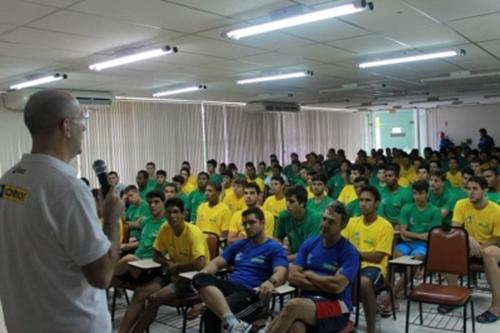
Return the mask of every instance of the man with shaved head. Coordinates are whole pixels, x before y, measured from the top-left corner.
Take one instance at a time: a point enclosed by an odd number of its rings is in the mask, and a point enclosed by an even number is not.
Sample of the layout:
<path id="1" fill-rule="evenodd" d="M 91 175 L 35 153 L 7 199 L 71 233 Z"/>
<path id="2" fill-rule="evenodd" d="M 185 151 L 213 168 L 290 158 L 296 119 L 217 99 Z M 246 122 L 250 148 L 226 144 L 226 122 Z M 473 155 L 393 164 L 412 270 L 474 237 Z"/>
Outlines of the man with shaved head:
<path id="1" fill-rule="evenodd" d="M 0 264 L 2 268 L 0 288 L 0 297 L 3 307 L 6 326 L 9 332 L 111 332 L 111 322 L 107 307 L 105 291 L 111 281 L 119 250 L 119 229 L 118 222 L 124 206 L 112 187 L 102 204 L 103 227 L 99 224 L 94 199 L 88 187 L 76 177 L 77 173 L 68 163 L 81 152 L 82 141 L 88 115 L 82 111 L 76 99 L 70 93 L 54 90 L 44 90 L 31 96 L 25 108 L 24 121 L 32 137 L 33 144 L 31 154 L 24 154 L 19 162 L 0 179 Z"/>

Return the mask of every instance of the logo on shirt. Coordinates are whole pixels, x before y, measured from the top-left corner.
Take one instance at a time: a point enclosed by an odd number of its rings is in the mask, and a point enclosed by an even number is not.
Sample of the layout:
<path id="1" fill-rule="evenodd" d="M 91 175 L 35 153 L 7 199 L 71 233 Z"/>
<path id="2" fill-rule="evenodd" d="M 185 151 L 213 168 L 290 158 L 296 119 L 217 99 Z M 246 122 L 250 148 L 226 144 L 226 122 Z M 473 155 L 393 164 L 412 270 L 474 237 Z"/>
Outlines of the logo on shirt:
<path id="1" fill-rule="evenodd" d="M 237 261 L 241 260 L 242 253 L 240 251 L 235 257 L 235 261 Z"/>
<path id="2" fill-rule="evenodd" d="M 20 204 L 24 204 L 25 201 L 28 194 L 26 190 L 12 185 L 4 184 L 0 184 L 0 198 L 8 200 L 13 201 Z"/>
<path id="3" fill-rule="evenodd" d="M 322 268 L 333 273 L 334 273 L 338 270 L 338 266 L 335 264 L 324 263 L 322 266 Z"/>
<path id="4" fill-rule="evenodd" d="M 260 264 L 264 264 L 265 262 L 265 256 L 261 255 L 260 255 L 256 257 L 252 257 L 250 261 L 253 263 Z"/>

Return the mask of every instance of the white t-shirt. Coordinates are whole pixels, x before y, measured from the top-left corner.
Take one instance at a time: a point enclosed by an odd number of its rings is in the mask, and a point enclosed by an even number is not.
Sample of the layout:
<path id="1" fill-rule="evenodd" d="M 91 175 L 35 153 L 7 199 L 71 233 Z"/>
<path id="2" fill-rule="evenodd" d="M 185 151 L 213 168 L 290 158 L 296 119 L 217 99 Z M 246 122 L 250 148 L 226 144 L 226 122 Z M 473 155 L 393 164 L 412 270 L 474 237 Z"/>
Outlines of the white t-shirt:
<path id="1" fill-rule="evenodd" d="M 100 258 L 109 251 L 111 244 L 99 224 L 93 196 L 85 184 L 76 177 L 76 170 L 66 163 L 51 156 L 39 154 L 25 154 L 19 163 L 7 172 L 0 180 L 0 299 L 2 303 L 6 325 L 9 332 L 111 332 L 111 322 L 104 290 L 97 289 L 88 284 L 80 268 Z"/>

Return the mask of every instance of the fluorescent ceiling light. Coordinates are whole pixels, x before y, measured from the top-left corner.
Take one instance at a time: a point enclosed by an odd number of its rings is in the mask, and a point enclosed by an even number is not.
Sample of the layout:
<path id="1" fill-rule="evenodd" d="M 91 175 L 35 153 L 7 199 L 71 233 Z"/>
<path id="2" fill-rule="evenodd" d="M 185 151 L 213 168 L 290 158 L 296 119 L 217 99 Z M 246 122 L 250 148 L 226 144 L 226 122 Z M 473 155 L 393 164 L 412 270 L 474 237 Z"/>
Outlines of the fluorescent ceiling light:
<path id="1" fill-rule="evenodd" d="M 397 64 L 404 63 L 420 61 L 457 56 L 459 52 L 455 51 L 444 51 L 446 52 L 441 52 L 425 54 L 413 56 L 397 58 L 388 59 L 384 60 L 369 62 L 359 64 L 359 68 L 367 68 L 381 66 Z"/>
<path id="2" fill-rule="evenodd" d="M 420 80 L 422 83 L 429 82 L 443 81 L 450 80 L 468 79 L 477 78 L 496 76 L 500 76 L 500 72 L 494 72 L 478 73 L 472 74 L 468 71 L 462 71 L 458 72 L 452 72 L 449 76 L 426 78 Z"/>
<path id="3" fill-rule="evenodd" d="M 309 71 L 304 71 L 300 72 L 297 72 L 285 74 L 276 75 L 272 76 L 261 77 L 249 79 L 241 80 L 237 81 L 237 84 L 241 84 L 239 85 L 254 83 L 271 81 L 278 80 L 297 78 L 309 76 L 313 76 L 313 72 Z"/>
<path id="4" fill-rule="evenodd" d="M 39 86 L 48 83 L 68 78 L 66 74 L 62 74 L 56 73 L 56 74 L 24 82 L 16 84 L 13 85 L 9 87 L 12 90 L 19 90 L 25 88 L 35 86 Z"/>
<path id="5" fill-rule="evenodd" d="M 311 106 L 305 106 L 301 105 L 300 107 L 302 112 L 302 110 L 322 111 L 344 112 L 348 113 L 352 113 L 353 111 L 348 109 L 342 108 L 327 107 Z"/>
<path id="6" fill-rule="evenodd" d="M 160 98 L 146 97 L 122 96 L 115 96 L 115 99 L 120 101 L 139 102 L 149 102 L 164 103 L 168 103 L 200 104 L 226 105 L 231 106 L 245 106 L 247 103 L 239 102 L 222 101 L 202 100 L 197 100 L 175 99 Z"/>
<path id="7" fill-rule="evenodd" d="M 226 33 L 225 36 L 231 39 L 238 40 L 245 37 L 256 35 L 272 31 L 283 29 L 300 25 L 324 20 L 336 17 L 357 13 L 365 10 L 368 8 L 373 9 L 373 4 L 367 4 L 365 0 L 358 0 L 356 1 L 350 1 L 350 3 L 327 9 L 312 12 L 274 21 L 245 28 L 234 30 Z"/>
<path id="8" fill-rule="evenodd" d="M 177 47 L 164 46 L 165 47 L 126 56 L 103 62 L 98 63 L 90 65 L 88 69 L 98 71 L 109 68 L 123 65 L 156 57 L 168 54 L 176 53 L 178 51 Z"/>
<path id="9" fill-rule="evenodd" d="M 151 96 L 155 97 L 159 97 L 172 95 L 190 92 L 207 89 L 205 85 L 197 85 L 199 86 L 194 86 L 178 89 L 160 92 L 156 93 Z"/>

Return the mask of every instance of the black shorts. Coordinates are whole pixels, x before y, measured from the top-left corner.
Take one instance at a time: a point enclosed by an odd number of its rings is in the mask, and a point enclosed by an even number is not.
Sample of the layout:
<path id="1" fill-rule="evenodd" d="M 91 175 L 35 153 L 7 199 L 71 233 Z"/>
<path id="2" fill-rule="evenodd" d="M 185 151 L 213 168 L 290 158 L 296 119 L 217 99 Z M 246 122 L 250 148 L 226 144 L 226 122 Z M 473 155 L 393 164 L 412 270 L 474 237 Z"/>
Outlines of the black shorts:
<path id="1" fill-rule="evenodd" d="M 249 289 L 240 285 L 234 284 L 229 281 L 219 279 L 213 275 L 206 273 L 198 273 L 193 278 L 192 282 L 194 287 L 198 290 L 201 288 L 209 286 L 213 286 L 219 289 L 224 295 L 231 310 L 239 319 L 247 321 L 252 321 L 256 316 L 262 312 L 264 308 L 264 304 L 260 299 L 253 289 Z M 220 332 L 220 320 L 212 311 L 208 310 L 204 313 L 205 333 Z"/>

